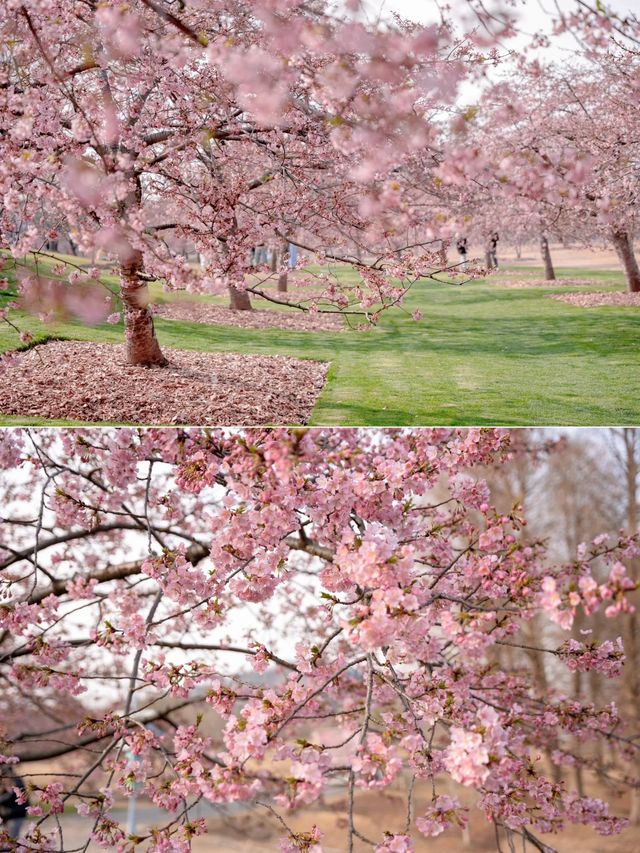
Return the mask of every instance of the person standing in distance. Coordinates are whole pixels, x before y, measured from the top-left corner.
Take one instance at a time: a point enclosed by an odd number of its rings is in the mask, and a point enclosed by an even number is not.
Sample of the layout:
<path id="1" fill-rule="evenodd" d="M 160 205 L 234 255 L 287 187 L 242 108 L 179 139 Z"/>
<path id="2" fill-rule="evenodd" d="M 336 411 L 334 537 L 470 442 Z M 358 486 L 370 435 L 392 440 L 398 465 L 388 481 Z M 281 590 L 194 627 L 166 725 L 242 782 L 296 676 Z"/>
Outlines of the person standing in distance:
<path id="1" fill-rule="evenodd" d="M 458 237 L 456 245 L 457 250 L 460 256 L 461 260 L 460 266 L 463 271 L 467 269 L 467 262 L 468 242 L 466 237 Z"/>

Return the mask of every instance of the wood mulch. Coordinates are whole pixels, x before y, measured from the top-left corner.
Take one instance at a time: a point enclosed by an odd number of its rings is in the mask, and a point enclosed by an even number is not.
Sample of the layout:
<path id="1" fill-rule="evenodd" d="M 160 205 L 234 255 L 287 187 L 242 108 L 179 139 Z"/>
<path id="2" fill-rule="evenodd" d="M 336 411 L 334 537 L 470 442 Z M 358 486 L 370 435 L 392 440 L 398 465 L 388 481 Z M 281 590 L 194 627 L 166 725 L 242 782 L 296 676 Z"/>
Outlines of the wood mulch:
<path id="1" fill-rule="evenodd" d="M 220 325 L 240 328 L 261 329 L 274 329 L 316 332 L 320 331 L 335 332 L 345 331 L 343 316 L 337 313 L 314 313 L 306 311 L 285 311 L 252 309 L 251 311 L 242 311 L 212 304 L 184 300 L 159 305 L 154 309 L 157 317 L 211 325 Z"/>
<path id="2" fill-rule="evenodd" d="M 590 308 L 594 307 L 609 306 L 640 307 L 640 293 L 614 291 L 612 292 L 597 292 L 569 294 L 555 294 L 549 295 L 551 298 L 562 301 L 581 307 Z"/>
<path id="3" fill-rule="evenodd" d="M 134 367 L 125 363 L 124 346 L 72 341 L 51 341 L 11 355 L 4 362 L 0 371 L 0 413 L 41 418 L 157 424 L 229 425 L 306 424 L 324 384 L 328 363 L 286 357 L 197 352 L 167 349 L 163 351 L 171 364 L 165 368 Z"/>

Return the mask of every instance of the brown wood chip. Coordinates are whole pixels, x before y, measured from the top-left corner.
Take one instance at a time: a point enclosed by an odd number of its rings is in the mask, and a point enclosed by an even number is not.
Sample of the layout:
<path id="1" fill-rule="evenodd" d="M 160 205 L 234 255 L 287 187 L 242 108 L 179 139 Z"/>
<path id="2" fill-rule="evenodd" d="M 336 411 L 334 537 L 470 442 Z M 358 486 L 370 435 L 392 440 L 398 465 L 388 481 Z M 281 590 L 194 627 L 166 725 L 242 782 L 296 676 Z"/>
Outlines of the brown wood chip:
<path id="1" fill-rule="evenodd" d="M 0 370 L 0 413 L 43 418 L 157 424 L 228 425 L 306 424 L 324 384 L 328 363 L 278 356 L 263 356 L 172 350 L 163 350 L 170 363 L 166 368 L 133 367 L 125 363 L 124 346 L 70 341 L 53 341 L 14 355 Z"/>

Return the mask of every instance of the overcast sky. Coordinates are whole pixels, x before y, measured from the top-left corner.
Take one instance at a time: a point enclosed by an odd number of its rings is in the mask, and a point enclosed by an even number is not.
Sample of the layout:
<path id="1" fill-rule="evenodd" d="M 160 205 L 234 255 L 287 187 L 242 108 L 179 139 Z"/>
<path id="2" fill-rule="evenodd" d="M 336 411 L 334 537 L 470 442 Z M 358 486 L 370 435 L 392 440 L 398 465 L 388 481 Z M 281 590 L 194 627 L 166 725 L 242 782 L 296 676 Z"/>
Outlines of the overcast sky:
<path id="1" fill-rule="evenodd" d="M 556 6 L 564 12 L 569 12 L 579 7 L 575 0 L 519 0 L 516 8 L 511 11 L 518 16 L 518 27 L 524 34 L 513 43 L 516 47 L 527 42 L 528 35 L 541 31 L 550 33 L 550 22 L 557 13 Z M 370 15 L 374 17 L 395 12 L 411 20 L 429 22 L 438 18 L 438 4 L 433 0 L 365 0 Z M 615 13 L 624 16 L 638 11 L 637 0 L 605 0 L 606 7 Z M 558 58 L 575 48 L 575 41 L 569 34 L 555 40 L 555 54 Z M 468 15 L 469 7 L 466 0 L 448 0 L 455 11 Z M 503 5 L 496 0 L 485 0 L 485 7 L 491 10 Z"/>
<path id="2" fill-rule="evenodd" d="M 428 21 L 437 16 L 437 4 L 432 0 L 366 0 L 370 10 L 375 13 L 380 10 L 390 12 L 394 11 L 410 19 Z M 546 29 L 545 22 L 554 14 L 556 7 L 555 0 L 520 0 L 517 7 L 517 13 L 523 27 L 528 29 L 532 32 L 539 29 Z M 605 0 L 607 7 L 616 13 L 622 15 L 637 11 L 637 5 L 636 0 Z M 566 13 L 578 7 L 575 0 L 557 0 L 557 6 Z M 467 5 L 465 0 L 450 0 L 452 8 L 463 10 Z M 487 0 L 484 5 L 489 9 L 496 8 L 499 4 L 492 0 Z"/>
<path id="3" fill-rule="evenodd" d="M 517 15 L 519 35 L 510 40 L 501 42 L 501 47 L 520 52 L 530 43 L 532 35 L 539 32 L 551 35 L 553 17 L 557 17 L 557 8 L 568 13 L 579 7 L 576 0 L 518 0 L 516 7 L 509 7 L 512 14 Z M 462 16 L 469 20 L 470 9 L 467 0 L 444 0 L 439 4 L 434 0 L 364 0 L 369 20 L 386 16 L 394 12 L 408 19 L 428 23 L 439 19 L 438 5 L 449 3 L 453 10 L 455 18 L 460 21 Z M 559 63 L 576 61 L 576 51 L 579 47 L 577 40 L 570 32 L 552 38 L 551 46 L 542 52 L 535 51 L 542 61 Z M 458 105 L 465 105 L 478 102 L 483 86 L 468 80 L 463 82 L 459 90 Z M 606 7 L 622 17 L 636 13 L 638 0 L 605 0 Z M 495 10 L 503 6 L 501 0 L 483 0 L 486 9 Z M 501 70 L 489 70 L 489 78 L 495 81 Z"/>

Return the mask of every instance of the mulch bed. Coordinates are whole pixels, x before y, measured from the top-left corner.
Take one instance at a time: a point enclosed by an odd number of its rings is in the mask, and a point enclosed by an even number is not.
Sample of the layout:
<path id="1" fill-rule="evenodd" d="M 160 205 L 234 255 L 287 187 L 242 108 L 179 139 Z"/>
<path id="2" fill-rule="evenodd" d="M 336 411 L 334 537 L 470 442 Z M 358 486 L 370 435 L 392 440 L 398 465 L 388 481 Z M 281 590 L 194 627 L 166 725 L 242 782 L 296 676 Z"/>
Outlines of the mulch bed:
<path id="1" fill-rule="evenodd" d="M 495 284 L 502 287 L 515 289 L 524 288 L 550 288 L 570 286 L 573 287 L 593 286 L 598 284 L 597 280 L 562 278 L 554 280 L 540 280 L 542 279 L 531 280 L 495 281 Z"/>
<path id="2" fill-rule="evenodd" d="M 551 298 L 562 301 L 581 307 L 590 308 L 594 307 L 611 306 L 640 307 L 640 293 L 614 291 L 612 292 L 597 292 L 569 294 L 557 294 L 549 295 Z"/>
<path id="3" fill-rule="evenodd" d="M 54 419 L 125 422 L 141 424 L 250 425 L 307 423 L 325 381 L 328 364 L 319 362 L 276 356 L 207 353 L 166 349 L 164 353 L 171 363 L 165 368 L 134 367 L 126 364 L 123 346 L 69 341 L 52 341 L 12 355 L 0 369 L 0 413 Z"/>
<path id="4" fill-rule="evenodd" d="M 222 325 L 240 328 L 263 329 L 278 329 L 296 331 L 320 331 L 337 332 L 346 330 L 343 318 L 338 314 L 327 314 L 298 311 L 253 310 L 249 311 L 241 311 L 211 304 L 186 301 L 178 301 L 157 306 L 155 312 L 160 318 L 173 319 L 210 325 Z"/>

